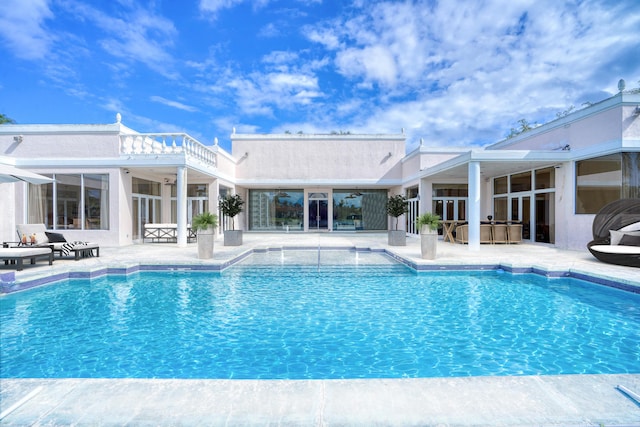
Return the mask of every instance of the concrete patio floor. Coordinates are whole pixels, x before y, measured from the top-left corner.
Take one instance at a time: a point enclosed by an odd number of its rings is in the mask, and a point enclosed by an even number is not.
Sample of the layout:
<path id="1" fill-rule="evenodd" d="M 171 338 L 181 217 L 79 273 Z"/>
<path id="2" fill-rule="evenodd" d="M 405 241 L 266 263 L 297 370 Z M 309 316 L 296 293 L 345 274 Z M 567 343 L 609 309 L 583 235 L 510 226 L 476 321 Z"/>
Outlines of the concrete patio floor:
<path id="1" fill-rule="evenodd" d="M 14 426 L 33 425 L 248 425 L 330 426 L 334 425 L 511 426 L 640 426 L 640 404 L 615 387 L 621 385 L 635 394 L 640 394 L 640 374 L 628 375 L 581 375 L 405 379 L 264 381 L 238 380 L 72 379 L 0 379 L 0 425 Z M 16 281 L 34 280 L 51 275 L 102 270 L 107 267 L 129 267 L 141 264 L 225 265 L 248 251 L 271 248 L 306 247 L 384 249 L 417 265 L 428 266 L 502 266 L 512 268 L 533 267 L 542 272 L 569 272 L 588 275 L 640 287 L 640 269 L 602 264 L 585 251 L 563 251 L 544 245 L 527 244 L 511 245 L 482 245 L 478 252 L 463 245 L 439 242 L 437 260 L 420 260 L 419 238 L 410 236 L 406 247 L 388 247 L 385 233 L 344 233 L 295 234 L 245 233 L 243 247 L 223 247 L 221 237 L 216 242 L 213 260 L 198 260 L 196 243 L 181 249 L 174 244 L 159 243 L 118 247 L 101 247 L 101 257 L 79 260 L 56 260 L 52 266 L 40 263 L 15 273 Z M 0 274 L 12 271 L 1 265 Z"/>

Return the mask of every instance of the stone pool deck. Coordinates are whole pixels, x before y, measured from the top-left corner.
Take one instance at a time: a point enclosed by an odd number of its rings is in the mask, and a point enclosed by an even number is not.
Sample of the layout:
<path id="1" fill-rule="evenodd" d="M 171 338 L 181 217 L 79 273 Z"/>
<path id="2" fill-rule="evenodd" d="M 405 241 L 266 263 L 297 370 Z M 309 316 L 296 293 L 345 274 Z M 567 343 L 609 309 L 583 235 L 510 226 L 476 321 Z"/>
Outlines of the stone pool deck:
<path id="1" fill-rule="evenodd" d="M 313 426 L 352 425 L 497 426 L 640 426 L 640 403 L 619 389 L 618 384 L 633 394 L 640 394 L 640 374 L 635 375 L 587 375 L 402 379 L 282 381 L 220 380 L 90 379 L 0 379 L 0 425 L 14 426 L 35 425 L 179 425 L 183 426 L 218 425 L 245 426 L 266 425 Z M 514 270 L 532 268 L 539 272 L 583 274 L 621 283 L 631 287 L 640 287 L 640 269 L 607 265 L 596 260 L 586 251 L 563 251 L 543 245 L 482 245 L 479 251 L 471 251 L 464 245 L 439 242 L 437 260 L 431 261 L 420 260 L 419 239 L 410 237 L 406 247 L 390 247 L 386 245 L 386 234 L 375 233 L 367 234 L 288 234 L 246 233 L 242 247 L 223 247 L 221 238 L 217 240 L 213 260 L 197 260 L 197 245 L 191 244 L 184 248 L 162 243 L 101 248 L 101 257 L 78 260 L 57 260 L 51 265 L 26 265 L 23 271 L 15 273 L 16 282 L 38 280 L 51 275 L 72 275 L 117 267 L 124 268 L 155 264 L 224 266 L 249 251 L 297 247 L 349 248 L 385 250 L 423 268 L 453 267 L 460 268 L 480 268 L 498 265 Z M 0 266 L 3 279 L 14 272 L 4 266 Z"/>

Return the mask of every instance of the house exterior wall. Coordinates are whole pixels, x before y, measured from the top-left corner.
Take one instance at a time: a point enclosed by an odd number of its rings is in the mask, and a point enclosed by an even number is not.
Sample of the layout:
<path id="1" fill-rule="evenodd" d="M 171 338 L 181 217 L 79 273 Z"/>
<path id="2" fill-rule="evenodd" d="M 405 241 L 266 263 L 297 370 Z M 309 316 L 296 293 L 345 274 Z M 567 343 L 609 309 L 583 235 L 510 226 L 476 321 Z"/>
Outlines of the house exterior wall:
<path id="1" fill-rule="evenodd" d="M 24 125 L 6 124 L 0 127 L 0 156 L 11 158 L 16 165 L 38 173 L 100 173 L 109 175 L 109 230 L 64 230 L 69 240 L 96 240 L 105 245 L 131 244 L 133 235 L 132 176 L 162 183 L 166 176 L 175 175 L 177 168 L 186 167 L 188 183 L 208 183 L 209 210 L 216 212 L 221 188 L 241 195 L 247 203 L 250 189 L 291 188 L 305 190 L 305 219 L 308 214 L 308 195 L 310 191 L 327 192 L 330 203 L 334 189 L 382 189 L 392 194 L 405 194 L 407 188 L 419 186 L 420 212 L 432 210 L 432 185 L 467 183 L 467 167 L 476 152 L 493 153 L 495 163 L 486 167 L 481 184 L 480 214 L 483 219 L 493 210 L 493 192 L 491 178 L 508 174 L 494 171 L 490 167 L 508 162 L 506 154 L 519 156 L 521 150 L 531 152 L 538 161 L 530 164 L 522 162 L 522 172 L 555 165 L 555 247 L 582 250 L 590 239 L 594 215 L 575 214 L 575 173 L 576 161 L 622 151 L 640 151 L 640 94 L 624 93 L 613 97 L 481 150 L 429 147 L 422 144 L 413 152 L 405 154 L 405 134 L 377 135 L 231 134 L 232 153 L 227 153 L 217 145 L 206 146 L 183 134 L 140 134 L 119 123 L 102 125 Z M 26 183 L 3 184 L 0 208 L 7 215 L 0 228 L 3 240 L 10 241 L 15 238 L 15 225 L 26 218 Z M 119 138 L 125 135 L 137 140 L 151 139 L 161 146 L 163 138 L 181 138 L 196 147 L 191 151 L 164 146 L 157 151 L 122 155 Z M 170 223 L 171 213 L 170 186 L 162 186 L 162 221 Z M 236 228 L 248 229 L 248 215 L 242 213 L 236 219 Z M 554 156 L 551 161 L 543 155 L 545 150 Z"/>
<path id="2" fill-rule="evenodd" d="M 232 153 L 238 161 L 236 168 L 236 177 L 240 182 L 244 180 L 273 182 L 292 181 L 301 183 L 324 182 L 322 183 L 354 181 L 384 184 L 391 180 L 400 182 L 402 178 L 402 170 L 401 161 L 405 154 L 404 136 L 346 135 L 337 136 L 327 135 L 256 135 L 236 134 L 231 136 L 233 148 Z"/>

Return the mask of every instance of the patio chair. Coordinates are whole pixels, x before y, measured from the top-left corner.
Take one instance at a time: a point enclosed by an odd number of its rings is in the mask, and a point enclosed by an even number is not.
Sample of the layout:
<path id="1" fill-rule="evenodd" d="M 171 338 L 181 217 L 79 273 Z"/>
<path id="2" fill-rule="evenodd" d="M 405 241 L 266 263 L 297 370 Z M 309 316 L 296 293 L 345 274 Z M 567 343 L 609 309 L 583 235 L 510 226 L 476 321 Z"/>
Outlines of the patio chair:
<path id="1" fill-rule="evenodd" d="M 47 231 L 45 224 L 18 224 L 16 230 L 20 242 L 24 235 L 27 239 L 27 244 L 34 246 L 49 246 L 53 248 L 53 251 L 58 253 L 58 257 L 68 256 L 72 253 L 76 261 L 82 258 L 93 256 L 99 257 L 99 243 L 73 241 L 75 242 L 68 242 L 61 233 Z M 35 236 L 35 242 L 31 244 L 30 236 Z"/>
<path id="2" fill-rule="evenodd" d="M 596 215 L 592 227 L 593 240 L 587 244 L 587 248 L 594 257 L 602 262 L 619 265 L 636 267 L 640 267 L 640 199 L 621 199 L 604 206 Z"/>
<path id="3" fill-rule="evenodd" d="M 507 223 L 496 223 L 492 225 L 493 243 L 508 243 Z"/>
<path id="4" fill-rule="evenodd" d="M 522 243 L 522 235 L 523 225 L 521 224 L 511 223 L 507 225 L 507 230 L 508 242 L 509 244 Z"/>
<path id="5" fill-rule="evenodd" d="M 468 243 L 468 224 L 464 224 L 464 225 L 457 226 L 455 230 L 456 235 L 455 236 L 455 241 L 462 244 Z"/>
<path id="6" fill-rule="evenodd" d="M 480 243 L 489 243 L 487 244 L 493 243 L 492 229 L 492 225 L 491 224 L 481 223 L 480 226 Z"/>

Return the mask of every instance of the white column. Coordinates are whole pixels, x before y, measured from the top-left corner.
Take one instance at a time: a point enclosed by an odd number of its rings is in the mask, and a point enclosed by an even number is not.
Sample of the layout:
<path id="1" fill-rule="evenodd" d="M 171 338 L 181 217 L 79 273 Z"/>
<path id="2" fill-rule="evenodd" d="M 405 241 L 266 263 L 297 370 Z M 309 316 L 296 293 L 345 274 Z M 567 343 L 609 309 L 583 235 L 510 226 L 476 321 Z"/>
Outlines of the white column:
<path id="1" fill-rule="evenodd" d="M 181 166 L 177 168 L 177 178 L 176 182 L 177 196 L 177 243 L 178 247 L 187 247 L 187 171 L 185 166 Z"/>
<path id="2" fill-rule="evenodd" d="M 471 251 L 480 251 L 480 198 L 481 188 L 480 163 L 476 161 L 471 161 L 468 166 L 468 175 L 469 225 L 469 233 L 468 246 Z"/>

